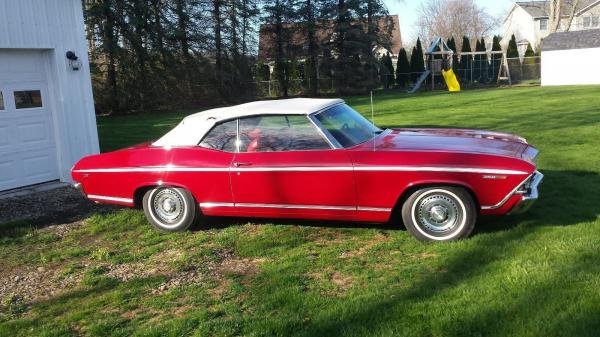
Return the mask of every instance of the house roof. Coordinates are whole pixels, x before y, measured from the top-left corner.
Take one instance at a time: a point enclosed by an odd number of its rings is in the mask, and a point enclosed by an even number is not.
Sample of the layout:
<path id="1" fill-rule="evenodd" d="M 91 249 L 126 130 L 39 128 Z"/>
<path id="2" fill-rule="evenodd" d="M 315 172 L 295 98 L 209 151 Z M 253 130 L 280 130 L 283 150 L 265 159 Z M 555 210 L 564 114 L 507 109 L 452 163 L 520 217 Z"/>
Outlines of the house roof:
<path id="1" fill-rule="evenodd" d="M 286 35 L 284 47 L 289 58 L 305 57 L 308 53 L 308 44 L 306 26 L 304 22 L 296 23 L 284 23 L 283 28 Z M 389 45 L 384 47 L 394 54 L 397 54 L 402 47 L 402 42 L 398 15 L 389 15 L 378 18 L 377 25 L 379 30 L 387 30 L 391 28 Z M 260 26 L 259 39 L 259 59 L 265 60 L 274 59 L 276 54 L 276 49 L 274 27 L 272 24 L 264 24 Z M 315 34 L 317 45 L 320 48 L 333 42 L 333 38 L 335 30 L 335 20 L 322 20 L 316 23 L 317 28 Z M 356 19 L 353 24 L 360 23 Z"/>
<path id="2" fill-rule="evenodd" d="M 600 48 L 600 29 L 591 29 L 593 30 L 588 30 L 553 33 L 544 38 L 541 45 L 542 51 L 564 50 L 573 49 L 596 48 Z"/>
<path id="3" fill-rule="evenodd" d="M 516 4 L 525 10 L 529 14 L 534 18 L 541 18 L 548 17 L 550 12 L 550 1 L 524 1 L 520 2 L 516 2 Z M 600 0 L 581 0 L 578 7 L 579 11 L 576 13 L 579 14 L 585 9 L 587 9 L 596 3 L 600 3 Z M 570 1 L 566 1 L 562 3 L 562 11 L 564 17 L 570 15 Z"/>
<path id="4" fill-rule="evenodd" d="M 266 115 L 307 115 L 324 109 L 331 106 L 345 102 L 340 99 L 323 99 L 301 98 L 258 101 L 227 107 L 212 109 L 196 113 L 185 117 L 177 126 L 162 137 L 153 144 L 155 146 L 190 146 L 197 145 L 207 132 L 217 123 L 221 121 L 247 116 Z"/>

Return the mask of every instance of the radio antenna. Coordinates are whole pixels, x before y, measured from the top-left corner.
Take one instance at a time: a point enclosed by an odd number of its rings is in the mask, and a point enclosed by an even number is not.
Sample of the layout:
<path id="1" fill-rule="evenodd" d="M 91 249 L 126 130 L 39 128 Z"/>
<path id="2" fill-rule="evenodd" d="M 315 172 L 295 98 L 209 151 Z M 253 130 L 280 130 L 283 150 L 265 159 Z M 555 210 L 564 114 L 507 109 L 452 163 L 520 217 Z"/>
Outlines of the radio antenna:
<path id="1" fill-rule="evenodd" d="M 373 96 L 373 92 L 371 89 L 370 94 L 371 112 L 371 120 L 373 127 L 373 142 L 372 140 L 373 146 L 373 152 L 375 152 L 375 139 L 376 135 L 374 119 L 374 113 Z"/>

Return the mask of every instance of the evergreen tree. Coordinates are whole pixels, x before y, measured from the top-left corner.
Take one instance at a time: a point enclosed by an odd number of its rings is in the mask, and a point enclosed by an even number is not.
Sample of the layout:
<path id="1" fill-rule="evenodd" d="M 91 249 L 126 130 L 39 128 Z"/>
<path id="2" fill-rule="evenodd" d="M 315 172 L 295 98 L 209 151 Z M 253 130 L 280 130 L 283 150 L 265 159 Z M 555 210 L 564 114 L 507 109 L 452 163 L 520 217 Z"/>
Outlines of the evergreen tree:
<path id="1" fill-rule="evenodd" d="M 517 45 L 515 36 L 514 33 L 511 37 L 511 38 L 508 45 L 506 55 L 507 53 L 507 58 L 518 58 L 519 56 L 518 48 Z"/>
<path id="2" fill-rule="evenodd" d="M 380 63 L 380 73 L 381 81 L 386 89 L 389 89 L 393 84 L 395 80 L 394 77 L 394 72 L 392 60 L 389 52 L 381 58 Z"/>
<path id="3" fill-rule="evenodd" d="M 480 47 L 482 52 L 486 52 L 486 54 L 481 55 L 480 58 L 480 64 L 481 62 L 480 69 L 480 82 L 486 82 L 489 80 L 488 71 L 489 66 L 487 50 L 486 45 L 486 43 L 483 37 L 482 37 L 480 41 Z"/>
<path id="4" fill-rule="evenodd" d="M 447 45 L 454 53 L 452 57 L 452 67 L 455 71 L 457 69 L 459 64 L 458 55 L 457 51 L 456 44 L 454 37 L 451 37 L 451 38 L 447 40 Z"/>
<path id="5" fill-rule="evenodd" d="M 465 83 L 471 80 L 472 60 L 472 55 L 461 55 L 460 59 L 461 77 Z M 464 36 L 462 43 L 461 53 L 471 52 L 470 42 L 468 37 Z"/>
<path id="6" fill-rule="evenodd" d="M 413 51 L 411 54 L 411 60 L 410 64 L 411 68 L 411 78 L 414 83 L 420 75 L 425 69 L 425 64 L 422 47 L 420 40 L 418 37 L 415 47 L 413 47 Z"/>
<path id="7" fill-rule="evenodd" d="M 530 44 L 528 43 L 526 51 L 524 55 L 526 57 L 523 59 L 522 70 L 523 75 L 522 78 L 530 80 L 539 78 L 539 58 L 535 57 L 535 54 Z"/>
<path id="8" fill-rule="evenodd" d="M 530 43 L 528 43 L 527 48 L 524 55 L 526 57 L 534 57 L 535 55 L 535 54 Z"/>
<path id="9" fill-rule="evenodd" d="M 473 78 L 474 82 L 476 79 L 478 82 L 481 76 L 481 68 L 480 70 L 481 64 L 481 55 L 474 55 L 473 60 Z M 481 47 L 480 40 L 476 39 L 476 45 L 475 49 L 476 53 L 481 51 Z"/>
<path id="10" fill-rule="evenodd" d="M 396 68 L 396 82 L 398 86 L 402 87 L 406 87 L 410 80 L 410 74 L 409 74 L 411 70 L 409 61 L 408 56 L 405 49 L 401 47 L 398 57 Z"/>
<path id="11" fill-rule="evenodd" d="M 491 72 L 490 77 L 493 81 L 497 81 L 498 74 L 499 72 L 499 68 L 501 64 L 502 54 L 492 54 L 491 59 L 492 59 L 491 66 Z M 502 51 L 502 49 L 500 43 L 500 37 L 497 35 L 493 36 L 492 51 Z"/>

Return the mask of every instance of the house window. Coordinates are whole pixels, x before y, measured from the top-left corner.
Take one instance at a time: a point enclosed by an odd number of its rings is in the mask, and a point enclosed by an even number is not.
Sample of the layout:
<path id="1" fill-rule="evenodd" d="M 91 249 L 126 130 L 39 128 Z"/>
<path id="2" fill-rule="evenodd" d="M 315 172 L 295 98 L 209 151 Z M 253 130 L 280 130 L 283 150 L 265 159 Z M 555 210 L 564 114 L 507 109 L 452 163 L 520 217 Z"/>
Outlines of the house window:
<path id="1" fill-rule="evenodd" d="M 42 99 L 40 90 L 29 90 L 27 91 L 15 91 L 14 93 L 15 105 L 16 109 L 37 108 L 42 107 Z"/>
<path id="2" fill-rule="evenodd" d="M 542 31 L 546 31 L 548 28 L 548 20 L 546 19 L 541 19 L 540 22 L 540 30 Z"/>
<path id="3" fill-rule="evenodd" d="M 3 94 L 1 90 L 0 93 L 0 110 L 4 110 L 5 109 L 4 106 Z"/>
<path id="4" fill-rule="evenodd" d="M 583 27 L 585 28 L 589 28 L 591 25 L 591 17 L 588 16 L 583 18 Z"/>
<path id="5" fill-rule="evenodd" d="M 591 20 L 592 27 L 598 27 L 600 23 L 599 21 L 600 17 L 597 16 L 593 16 Z"/>

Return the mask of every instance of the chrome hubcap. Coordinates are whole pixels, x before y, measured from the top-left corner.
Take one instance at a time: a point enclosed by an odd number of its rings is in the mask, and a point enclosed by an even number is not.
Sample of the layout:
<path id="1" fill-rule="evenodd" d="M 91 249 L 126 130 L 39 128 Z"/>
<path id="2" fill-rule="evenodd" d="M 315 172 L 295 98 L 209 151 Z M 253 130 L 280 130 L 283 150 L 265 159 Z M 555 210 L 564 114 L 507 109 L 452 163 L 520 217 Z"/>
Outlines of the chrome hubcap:
<path id="1" fill-rule="evenodd" d="M 154 197 L 153 204 L 153 211 L 156 216 L 163 222 L 168 224 L 172 224 L 178 222 L 183 215 L 184 211 L 184 203 L 182 198 L 179 193 L 174 190 L 170 189 L 163 189 L 158 191 Z"/>
<path id="2" fill-rule="evenodd" d="M 431 232 L 440 233 L 449 231 L 455 228 L 458 222 L 459 209 L 455 200 L 443 194 L 433 194 L 420 201 L 416 212 L 417 219 L 420 225 Z"/>

